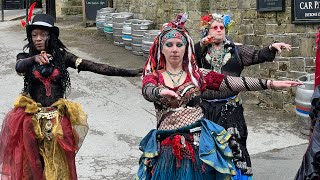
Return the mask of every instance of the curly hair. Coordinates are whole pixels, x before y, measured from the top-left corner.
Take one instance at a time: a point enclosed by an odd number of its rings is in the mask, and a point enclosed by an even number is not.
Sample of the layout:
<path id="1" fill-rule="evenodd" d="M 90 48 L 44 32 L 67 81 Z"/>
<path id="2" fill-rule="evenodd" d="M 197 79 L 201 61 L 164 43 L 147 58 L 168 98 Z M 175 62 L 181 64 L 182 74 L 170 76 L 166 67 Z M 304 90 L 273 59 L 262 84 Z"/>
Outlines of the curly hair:
<path id="1" fill-rule="evenodd" d="M 66 47 L 57 36 L 57 35 L 49 31 L 49 36 L 45 43 L 46 49 L 47 49 L 47 53 L 51 54 L 53 58 L 52 60 L 61 73 L 62 75 L 62 89 L 61 89 L 64 95 L 65 96 L 69 94 L 71 90 L 71 84 L 69 72 L 67 70 L 65 63 L 64 56 L 66 52 Z M 29 54 L 28 52 L 29 57 L 35 56 L 35 55 L 39 54 L 39 52 L 36 48 L 32 40 L 32 39 L 31 35 L 27 35 L 28 44 L 27 44 L 23 47 L 23 51 L 25 52 L 29 49 Z M 24 78 L 24 85 L 23 92 L 25 93 L 29 93 L 30 91 L 31 78 L 32 68 L 25 73 Z M 47 30 L 49 29 L 44 29 Z"/>

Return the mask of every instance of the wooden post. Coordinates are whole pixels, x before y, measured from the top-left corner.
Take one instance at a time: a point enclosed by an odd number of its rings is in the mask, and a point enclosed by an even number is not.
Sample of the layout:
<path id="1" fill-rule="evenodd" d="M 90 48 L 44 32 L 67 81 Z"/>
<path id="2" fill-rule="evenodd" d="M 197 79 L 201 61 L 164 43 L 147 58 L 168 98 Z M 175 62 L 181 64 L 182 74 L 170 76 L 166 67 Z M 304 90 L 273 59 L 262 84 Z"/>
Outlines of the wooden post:
<path id="1" fill-rule="evenodd" d="M 82 0 L 82 8 L 83 20 L 85 27 L 87 27 L 86 16 L 85 2 L 85 0 Z"/>
<path id="2" fill-rule="evenodd" d="M 55 0 L 46 0 L 46 14 L 48 14 L 52 16 L 55 22 L 56 20 L 56 5 Z"/>
<path id="3" fill-rule="evenodd" d="M 107 2 L 107 7 L 109 7 L 113 8 L 113 0 L 107 0 L 108 4 Z"/>
<path id="4" fill-rule="evenodd" d="M 28 11 L 30 4 L 29 0 L 26 0 L 26 19 L 25 20 L 28 25 Z"/>
<path id="5" fill-rule="evenodd" d="M 3 23 L 4 21 L 4 5 L 5 1 L 4 0 L 0 1 L 2 2 L 1 7 L 2 21 Z"/>

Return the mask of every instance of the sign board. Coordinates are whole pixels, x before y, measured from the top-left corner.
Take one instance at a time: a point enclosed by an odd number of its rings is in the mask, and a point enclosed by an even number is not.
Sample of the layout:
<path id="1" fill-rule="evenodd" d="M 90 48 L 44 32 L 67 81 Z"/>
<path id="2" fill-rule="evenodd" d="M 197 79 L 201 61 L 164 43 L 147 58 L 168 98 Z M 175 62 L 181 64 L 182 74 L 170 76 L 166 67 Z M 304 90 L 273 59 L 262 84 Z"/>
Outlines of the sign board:
<path id="1" fill-rule="evenodd" d="M 292 23 L 298 24 L 309 23 L 320 23 L 320 0 L 291 0 L 291 7 Z"/>
<path id="2" fill-rule="evenodd" d="M 84 21 L 86 22 L 87 20 L 91 21 L 95 21 L 96 19 L 97 10 L 107 7 L 107 1 L 109 0 L 82 0 L 83 16 Z"/>
<path id="3" fill-rule="evenodd" d="M 257 11 L 260 12 L 279 11 L 284 11 L 284 4 L 285 0 L 257 0 Z"/>
<path id="4" fill-rule="evenodd" d="M 24 1 L 22 0 L 4 0 L 4 4 L 3 5 L 5 10 L 12 10 L 19 9 L 23 9 Z"/>

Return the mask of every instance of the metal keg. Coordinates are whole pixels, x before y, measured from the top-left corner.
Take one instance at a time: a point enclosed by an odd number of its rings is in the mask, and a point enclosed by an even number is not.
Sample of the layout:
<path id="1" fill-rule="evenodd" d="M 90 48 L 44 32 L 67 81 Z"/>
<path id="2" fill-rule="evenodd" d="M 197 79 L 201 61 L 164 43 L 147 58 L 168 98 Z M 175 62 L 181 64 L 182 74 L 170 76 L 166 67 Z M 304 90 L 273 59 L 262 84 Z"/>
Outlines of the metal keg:
<path id="1" fill-rule="evenodd" d="M 138 55 L 143 55 L 143 52 L 141 48 L 142 46 L 142 42 L 143 36 L 146 31 L 150 29 L 152 29 L 153 23 L 152 21 L 148 20 L 140 20 L 140 21 L 132 23 L 132 50 L 133 54 Z"/>
<path id="2" fill-rule="evenodd" d="M 122 31 L 124 23 L 124 21 L 128 20 L 133 18 L 133 13 L 126 12 L 122 12 L 114 16 L 113 17 L 113 30 L 114 44 L 120 46 L 124 46 L 124 43 L 122 39 Z"/>
<path id="3" fill-rule="evenodd" d="M 151 47 L 153 44 L 155 38 L 160 34 L 160 30 L 147 30 L 144 34 L 143 38 L 142 39 L 142 46 L 141 48 L 143 52 L 143 56 L 146 57 L 148 57 L 149 53 L 149 51 Z"/>
<path id="4" fill-rule="evenodd" d="M 303 83 L 303 85 L 297 87 L 295 101 L 296 106 L 296 110 L 295 111 L 299 118 L 299 121 L 301 125 L 301 128 L 300 132 L 307 135 L 309 134 L 310 122 L 309 114 L 311 106 L 311 99 L 314 92 L 314 74 L 308 74 L 299 77 L 298 80 L 299 81 Z"/>
<path id="5" fill-rule="evenodd" d="M 120 13 L 110 13 L 106 15 L 105 18 L 104 28 L 104 32 L 108 40 L 112 40 L 113 38 L 113 16 L 117 15 L 118 14 Z"/>
<path id="6" fill-rule="evenodd" d="M 132 27 L 131 29 L 132 23 L 139 21 L 139 19 L 128 19 L 130 20 L 126 20 L 123 25 L 122 32 L 122 38 L 124 45 L 125 49 L 130 50 L 132 50 Z"/>
<path id="7" fill-rule="evenodd" d="M 113 10 L 115 9 L 108 7 L 104 8 L 103 8 L 99 10 L 97 10 L 96 21 L 96 25 L 97 29 L 101 32 L 104 32 L 105 18 L 106 15 L 115 11 Z"/>

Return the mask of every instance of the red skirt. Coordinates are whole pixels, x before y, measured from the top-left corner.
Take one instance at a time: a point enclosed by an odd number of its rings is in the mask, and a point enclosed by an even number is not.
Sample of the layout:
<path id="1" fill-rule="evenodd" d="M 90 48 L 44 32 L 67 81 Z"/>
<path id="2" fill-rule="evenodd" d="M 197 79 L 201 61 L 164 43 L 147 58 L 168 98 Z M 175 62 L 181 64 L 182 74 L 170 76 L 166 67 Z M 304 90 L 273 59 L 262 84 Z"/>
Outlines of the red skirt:
<path id="1" fill-rule="evenodd" d="M 44 158 L 42 157 L 40 147 L 40 142 L 35 133 L 32 120 L 33 114 L 28 114 L 25 112 L 25 108 L 16 107 L 7 114 L 3 122 L 0 134 L 0 179 L 5 180 L 12 180 L 35 179 L 33 180 L 51 179 L 52 176 L 45 175 L 46 170 Z M 77 179 L 75 160 L 75 153 L 77 149 L 72 125 L 68 117 L 64 116 L 60 121 L 63 133 L 62 137 L 57 137 L 56 141 L 63 155 L 63 158 L 66 162 L 69 174 L 67 179 Z"/>

